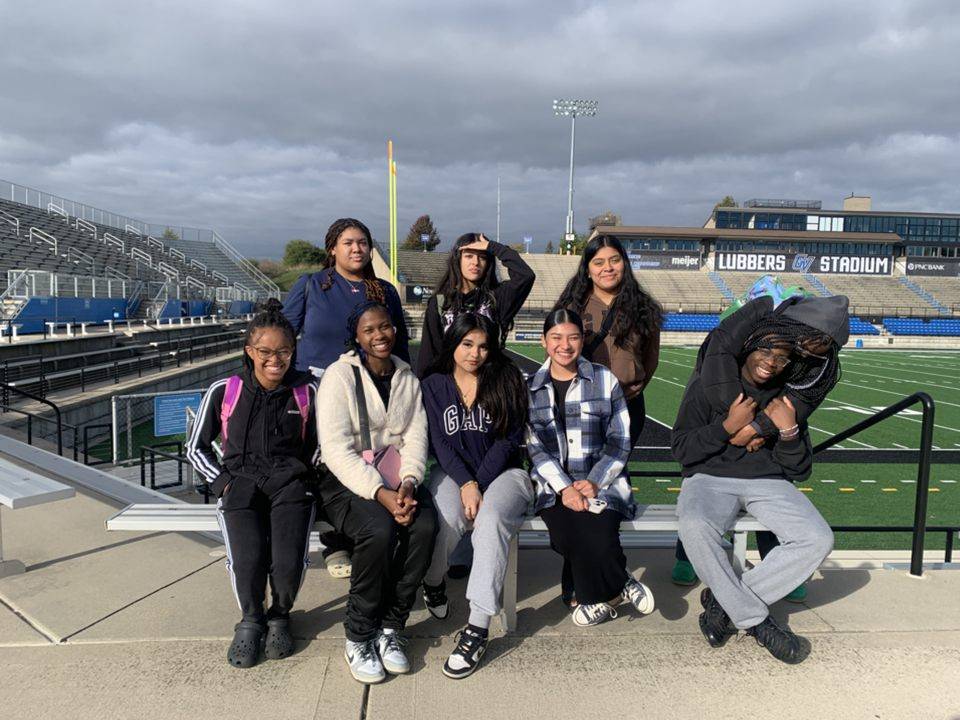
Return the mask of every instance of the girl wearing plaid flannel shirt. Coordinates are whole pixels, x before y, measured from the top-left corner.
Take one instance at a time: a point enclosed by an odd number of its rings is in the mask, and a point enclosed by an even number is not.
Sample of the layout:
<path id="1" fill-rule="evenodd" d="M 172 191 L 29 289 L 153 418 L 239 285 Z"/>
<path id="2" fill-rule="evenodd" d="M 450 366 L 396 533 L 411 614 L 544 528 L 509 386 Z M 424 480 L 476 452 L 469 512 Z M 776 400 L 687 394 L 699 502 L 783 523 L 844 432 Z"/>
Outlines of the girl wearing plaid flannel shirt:
<path id="1" fill-rule="evenodd" d="M 545 320 L 542 341 L 548 358 L 529 382 L 530 404 L 527 446 L 532 463 L 531 475 L 537 487 L 536 510 L 548 527 L 551 545 L 570 564 L 578 601 L 571 617 L 578 626 L 592 626 L 617 616 L 615 606 L 627 600 L 643 615 L 654 611 L 652 591 L 629 574 L 619 536 L 620 521 L 633 518 L 635 507 L 625 468 L 630 451 L 629 416 L 622 389 L 611 370 L 582 358 L 583 320 L 572 310 L 556 309 Z"/>

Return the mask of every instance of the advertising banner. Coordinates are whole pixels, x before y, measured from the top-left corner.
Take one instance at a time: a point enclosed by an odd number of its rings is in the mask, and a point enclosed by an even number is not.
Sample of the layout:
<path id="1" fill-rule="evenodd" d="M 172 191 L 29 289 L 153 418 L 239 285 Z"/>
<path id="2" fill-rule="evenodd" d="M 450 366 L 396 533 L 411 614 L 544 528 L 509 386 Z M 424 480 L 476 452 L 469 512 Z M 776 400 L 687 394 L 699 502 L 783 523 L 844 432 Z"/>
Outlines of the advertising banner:
<path id="1" fill-rule="evenodd" d="M 717 251 L 715 265 L 715 271 L 737 271 L 771 273 L 784 272 L 830 274 L 871 275 L 891 275 L 894 263 L 892 256 L 821 255 L 817 254 L 774 252 L 733 252 Z"/>
<path id="2" fill-rule="evenodd" d="M 700 253 L 690 252 L 666 251 L 662 252 L 650 251 L 627 251 L 632 270 L 636 271 L 652 269 L 675 270 L 697 270 L 701 267 Z"/>
<path id="3" fill-rule="evenodd" d="M 420 285 L 405 285 L 405 302 L 410 303 L 422 303 L 427 301 L 432 294 L 433 290 L 432 287 Z"/>
<path id="4" fill-rule="evenodd" d="M 941 277 L 960 277 L 960 260 L 923 258 L 913 259 L 908 258 L 906 265 L 906 274 L 916 276 Z"/>

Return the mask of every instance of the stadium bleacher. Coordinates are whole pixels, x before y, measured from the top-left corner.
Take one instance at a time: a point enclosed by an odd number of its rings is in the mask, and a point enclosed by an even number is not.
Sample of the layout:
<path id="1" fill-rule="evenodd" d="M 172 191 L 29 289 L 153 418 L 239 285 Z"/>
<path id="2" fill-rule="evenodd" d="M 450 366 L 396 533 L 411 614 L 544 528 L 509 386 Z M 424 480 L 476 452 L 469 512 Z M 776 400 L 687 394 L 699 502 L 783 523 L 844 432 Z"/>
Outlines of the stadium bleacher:
<path id="1" fill-rule="evenodd" d="M 884 328 L 892 335 L 939 336 L 960 336 L 960 318 L 912 318 L 884 317 L 882 323 Z"/>

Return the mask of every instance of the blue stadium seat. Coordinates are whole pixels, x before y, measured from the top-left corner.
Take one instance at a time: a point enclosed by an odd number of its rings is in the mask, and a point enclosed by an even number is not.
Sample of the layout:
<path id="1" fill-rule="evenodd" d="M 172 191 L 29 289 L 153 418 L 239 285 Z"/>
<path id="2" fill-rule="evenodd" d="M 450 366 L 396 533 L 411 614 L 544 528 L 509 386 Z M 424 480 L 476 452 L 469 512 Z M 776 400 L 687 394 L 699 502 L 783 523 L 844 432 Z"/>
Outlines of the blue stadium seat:
<path id="1" fill-rule="evenodd" d="M 939 336 L 960 336 L 960 318 L 907 318 L 883 317 L 883 326 L 888 332 L 894 335 Z"/>
<path id="2" fill-rule="evenodd" d="M 663 331 L 695 332 L 708 332 L 716 327 L 719 321 L 719 316 L 714 314 L 697 314 L 675 313 L 667 313 L 665 317 Z"/>

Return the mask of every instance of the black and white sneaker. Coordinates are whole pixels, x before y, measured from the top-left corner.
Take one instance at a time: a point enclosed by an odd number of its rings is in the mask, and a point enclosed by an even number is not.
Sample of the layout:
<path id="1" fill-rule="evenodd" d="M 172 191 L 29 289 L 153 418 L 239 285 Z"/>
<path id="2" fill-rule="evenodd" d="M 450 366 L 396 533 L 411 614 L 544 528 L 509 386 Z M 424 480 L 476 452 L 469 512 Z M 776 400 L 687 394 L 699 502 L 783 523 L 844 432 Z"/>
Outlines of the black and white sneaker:
<path id="1" fill-rule="evenodd" d="M 449 606 L 448 599 L 445 592 L 445 583 L 441 582 L 439 586 L 430 586 L 425 583 L 422 585 L 423 589 L 423 596 L 426 607 L 432 616 L 438 619 L 446 619 L 449 613 Z"/>
<path id="2" fill-rule="evenodd" d="M 488 644 L 488 638 L 480 635 L 467 627 L 457 633 L 455 639 L 457 643 L 455 648 L 442 668 L 443 674 L 452 679 L 462 679 L 473 673 L 478 666 Z"/>

